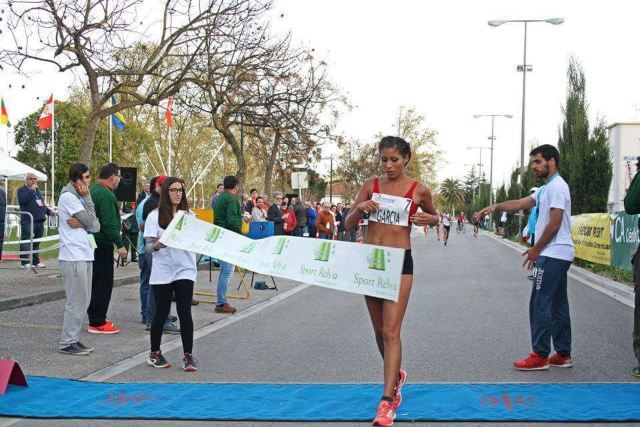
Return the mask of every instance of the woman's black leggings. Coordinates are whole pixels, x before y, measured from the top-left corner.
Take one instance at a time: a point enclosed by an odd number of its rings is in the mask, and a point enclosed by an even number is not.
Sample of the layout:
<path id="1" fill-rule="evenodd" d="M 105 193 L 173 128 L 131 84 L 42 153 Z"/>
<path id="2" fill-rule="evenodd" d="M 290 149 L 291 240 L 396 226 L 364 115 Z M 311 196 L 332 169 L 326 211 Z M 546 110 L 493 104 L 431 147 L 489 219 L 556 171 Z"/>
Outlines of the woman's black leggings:
<path id="1" fill-rule="evenodd" d="M 194 282 L 190 280 L 178 280 L 171 283 L 163 285 L 153 285 L 153 294 L 156 306 L 155 316 L 152 323 L 150 336 L 151 344 L 151 351 L 159 351 L 166 318 L 169 314 L 171 305 L 171 296 L 175 293 L 176 303 L 176 307 L 179 320 L 180 330 L 184 353 L 191 353 L 193 345 L 193 333 L 194 329 L 191 311 L 191 304 L 193 296 L 193 292 Z"/>

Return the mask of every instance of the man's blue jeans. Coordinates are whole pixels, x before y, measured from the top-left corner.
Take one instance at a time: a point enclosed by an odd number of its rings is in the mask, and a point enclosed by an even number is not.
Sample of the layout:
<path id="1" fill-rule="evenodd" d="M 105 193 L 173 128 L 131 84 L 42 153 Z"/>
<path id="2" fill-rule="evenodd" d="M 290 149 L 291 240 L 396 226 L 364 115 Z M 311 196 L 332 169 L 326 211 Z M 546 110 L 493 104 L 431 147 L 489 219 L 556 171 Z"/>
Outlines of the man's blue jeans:
<path id="1" fill-rule="evenodd" d="M 554 258 L 542 256 L 535 262 L 536 270 L 532 288 L 530 303 L 530 326 L 533 351 L 543 357 L 548 357 L 551 349 L 551 340 L 556 351 L 564 355 L 569 355 L 571 351 L 571 327 L 569 306 L 567 294 L 567 272 L 572 262 Z"/>
<path id="2" fill-rule="evenodd" d="M 25 265 L 29 263 L 36 265 L 40 263 L 39 254 L 40 242 L 33 242 L 33 256 L 31 260 L 29 260 L 29 254 L 20 254 L 21 265 Z M 21 223 L 21 240 L 31 240 L 31 222 L 25 222 L 24 219 Z M 42 237 L 44 233 L 44 221 L 38 221 L 33 223 L 33 238 L 37 239 Z M 30 243 L 20 243 L 19 248 L 20 252 L 29 252 L 30 248 Z"/>
<path id="3" fill-rule="evenodd" d="M 226 297 L 228 286 L 235 269 L 235 265 L 221 260 L 219 260 L 220 266 L 220 273 L 218 278 L 216 294 L 217 301 L 217 305 L 224 305 L 227 301 L 227 297 Z"/>
<path id="4" fill-rule="evenodd" d="M 155 306 L 155 300 L 153 294 L 153 285 L 149 285 L 149 280 L 151 272 L 152 264 L 152 253 L 145 253 L 139 255 L 139 267 L 140 265 L 140 260 L 144 259 L 144 265 L 148 270 L 146 282 L 147 283 L 146 292 L 146 304 L 141 304 L 147 307 L 142 312 L 146 319 L 147 326 L 150 327 L 152 323 L 155 316 L 156 307 Z M 143 286 L 142 282 L 143 272 L 141 269 L 141 283 L 140 294 L 142 300 L 143 294 Z M 168 316 L 165 320 L 165 327 L 171 323 Z"/>
<path id="5" fill-rule="evenodd" d="M 145 320 L 147 320 L 147 308 L 149 296 L 149 282 L 151 271 L 150 260 L 147 260 L 147 257 L 151 258 L 151 254 L 141 253 L 138 258 L 138 263 L 140 270 L 140 293 L 141 311 L 140 313 Z"/>
<path id="6" fill-rule="evenodd" d="M 322 239 L 328 240 L 332 240 L 333 238 L 332 234 L 328 233 L 319 233 L 319 238 Z"/>

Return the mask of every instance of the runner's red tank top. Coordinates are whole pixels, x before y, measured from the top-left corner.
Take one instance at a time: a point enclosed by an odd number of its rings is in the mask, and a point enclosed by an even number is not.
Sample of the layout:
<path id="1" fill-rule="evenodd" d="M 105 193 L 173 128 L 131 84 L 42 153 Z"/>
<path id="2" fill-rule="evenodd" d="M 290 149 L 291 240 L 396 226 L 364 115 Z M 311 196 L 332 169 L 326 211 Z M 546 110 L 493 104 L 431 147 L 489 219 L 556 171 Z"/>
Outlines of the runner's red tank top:
<path id="1" fill-rule="evenodd" d="M 411 204 L 409 212 L 410 217 L 414 215 L 417 211 L 418 205 L 413 202 L 413 194 L 419 182 L 415 180 L 414 181 L 406 193 L 401 197 L 411 199 Z M 373 186 L 373 192 L 382 194 L 379 187 L 379 178 L 375 175 Z"/>

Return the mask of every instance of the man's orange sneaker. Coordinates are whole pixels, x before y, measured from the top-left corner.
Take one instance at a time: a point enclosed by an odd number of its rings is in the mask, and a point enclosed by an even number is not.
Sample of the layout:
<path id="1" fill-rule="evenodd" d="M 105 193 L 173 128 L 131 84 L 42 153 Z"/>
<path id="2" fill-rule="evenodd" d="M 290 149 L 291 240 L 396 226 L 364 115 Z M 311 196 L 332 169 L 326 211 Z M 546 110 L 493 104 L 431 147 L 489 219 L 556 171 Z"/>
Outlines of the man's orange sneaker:
<path id="1" fill-rule="evenodd" d="M 514 367 L 515 367 L 519 370 L 531 371 L 532 370 L 545 370 L 549 368 L 549 359 L 541 356 L 534 352 L 532 352 L 526 359 L 520 360 L 513 363 Z"/>
<path id="2" fill-rule="evenodd" d="M 104 325 L 96 327 L 94 326 L 90 326 L 88 327 L 88 331 L 89 333 L 98 334 L 115 334 L 120 332 L 120 331 L 118 327 L 111 323 L 105 323 Z"/>
<path id="3" fill-rule="evenodd" d="M 372 423 L 373 426 L 382 426 L 384 427 L 393 425 L 393 422 L 396 417 L 396 412 L 393 406 L 393 403 L 385 400 L 381 400 L 379 404 L 377 414 Z"/>

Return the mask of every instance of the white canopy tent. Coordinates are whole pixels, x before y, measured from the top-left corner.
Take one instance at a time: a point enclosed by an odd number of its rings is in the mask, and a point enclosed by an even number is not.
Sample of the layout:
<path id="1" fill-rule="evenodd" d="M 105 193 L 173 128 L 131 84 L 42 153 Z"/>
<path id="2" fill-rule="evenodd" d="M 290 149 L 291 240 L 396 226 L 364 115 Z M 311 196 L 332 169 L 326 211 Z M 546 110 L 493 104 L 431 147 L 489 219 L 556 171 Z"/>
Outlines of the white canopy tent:
<path id="1" fill-rule="evenodd" d="M 48 181 L 47 176 L 43 173 L 11 157 L 7 154 L 3 152 L 0 152 L 0 179 L 4 179 L 5 192 L 8 192 L 8 180 L 17 181 L 25 181 L 27 173 L 31 173 L 35 174 L 39 181 L 44 181 L 45 183 Z"/>
<path id="2" fill-rule="evenodd" d="M 36 175 L 39 181 L 48 181 L 47 176 L 43 173 L 11 157 L 5 153 L 0 152 L 0 178 L 10 180 L 25 180 L 27 173 L 32 173 Z"/>

